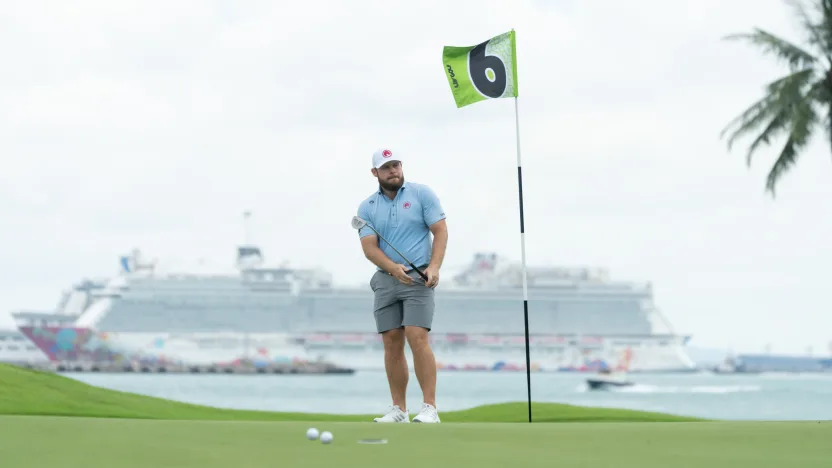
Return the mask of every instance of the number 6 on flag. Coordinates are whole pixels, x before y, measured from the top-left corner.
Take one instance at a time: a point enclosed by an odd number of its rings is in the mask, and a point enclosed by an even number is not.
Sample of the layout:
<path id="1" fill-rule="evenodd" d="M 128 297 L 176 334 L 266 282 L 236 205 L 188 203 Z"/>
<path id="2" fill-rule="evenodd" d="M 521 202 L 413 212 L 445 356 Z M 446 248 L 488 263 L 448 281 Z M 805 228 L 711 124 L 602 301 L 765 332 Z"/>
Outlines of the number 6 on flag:
<path id="1" fill-rule="evenodd" d="M 443 47 L 443 64 L 456 104 L 458 108 L 488 99 L 518 97 L 515 31 L 512 31 L 499 35 L 477 45 L 464 47 L 448 46 Z"/>

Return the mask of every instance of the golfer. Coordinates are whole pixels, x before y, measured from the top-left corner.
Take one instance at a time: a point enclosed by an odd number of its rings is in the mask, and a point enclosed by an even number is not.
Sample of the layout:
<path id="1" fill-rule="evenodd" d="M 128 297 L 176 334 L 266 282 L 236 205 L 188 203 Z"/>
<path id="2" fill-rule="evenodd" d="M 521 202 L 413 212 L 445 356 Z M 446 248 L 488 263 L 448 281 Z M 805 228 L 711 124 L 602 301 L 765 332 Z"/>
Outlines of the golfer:
<path id="1" fill-rule="evenodd" d="M 358 209 L 358 216 L 362 218 L 427 276 L 427 281 L 409 267 L 408 263 L 366 226 L 359 230 L 361 245 L 366 258 L 378 267 L 378 271 L 371 277 L 370 286 L 374 293 L 374 313 L 377 330 L 383 337 L 384 360 L 393 406 L 384 416 L 373 419 L 377 422 L 410 423 L 405 397 L 409 374 L 404 349 L 406 339 L 413 354 L 415 372 L 424 397 L 420 413 L 413 418 L 414 423 L 440 423 L 435 401 L 436 373 L 435 359 L 429 344 L 428 334 L 431 329 L 434 311 L 434 288 L 438 285 L 440 268 L 444 257 L 448 236 L 444 212 L 436 194 L 426 185 L 404 181 L 401 156 L 388 149 L 380 149 L 373 154 L 371 174 L 378 180 L 378 190 L 362 202 Z"/>

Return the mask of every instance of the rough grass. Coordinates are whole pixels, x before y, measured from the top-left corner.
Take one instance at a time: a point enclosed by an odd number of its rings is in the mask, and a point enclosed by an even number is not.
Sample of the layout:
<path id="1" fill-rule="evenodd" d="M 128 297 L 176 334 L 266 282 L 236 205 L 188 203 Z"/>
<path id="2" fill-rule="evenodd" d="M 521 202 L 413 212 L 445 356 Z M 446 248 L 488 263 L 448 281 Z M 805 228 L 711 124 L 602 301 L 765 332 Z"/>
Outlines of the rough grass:
<path id="1" fill-rule="evenodd" d="M 0 364 L 0 414 L 14 415 L 65 416 L 83 417 L 188 420 L 287 421 L 371 422 L 376 415 L 347 415 L 254 411 L 223 409 L 179 402 L 96 387 L 56 374 Z M 534 422 L 670 422 L 703 421 L 701 419 L 658 413 L 621 409 L 593 408 L 551 403 L 533 403 L 532 409 Z M 442 413 L 442 422 L 528 422 L 527 405 L 524 401 L 487 405 L 459 411 L 446 411 Z"/>

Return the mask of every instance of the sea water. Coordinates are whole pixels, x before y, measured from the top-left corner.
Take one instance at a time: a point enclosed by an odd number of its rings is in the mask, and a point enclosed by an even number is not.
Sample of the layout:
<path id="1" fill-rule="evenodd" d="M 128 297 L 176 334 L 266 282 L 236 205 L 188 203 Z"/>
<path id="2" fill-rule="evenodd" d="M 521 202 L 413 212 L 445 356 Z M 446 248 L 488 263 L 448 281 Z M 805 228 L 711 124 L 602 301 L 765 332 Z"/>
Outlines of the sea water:
<path id="1" fill-rule="evenodd" d="M 592 375 L 563 373 L 533 373 L 531 377 L 532 400 L 538 402 L 554 402 L 588 406 L 636 409 L 723 420 L 832 420 L 832 374 L 804 374 L 718 375 L 709 373 L 630 375 L 636 385 L 613 391 L 589 391 L 584 381 Z M 241 409 L 357 414 L 382 414 L 391 403 L 384 371 L 364 371 L 349 375 L 289 375 L 259 374 L 248 375 L 198 374 L 114 374 L 70 373 L 65 375 L 96 386 L 210 406 Z M 526 374 L 522 372 L 448 372 L 439 372 L 437 387 L 437 407 L 442 411 L 464 409 L 485 404 L 527 400 Z M 421 405 L 421 393 L 415 374 L 410 373 L 407 406 L 416 410 Z"/>

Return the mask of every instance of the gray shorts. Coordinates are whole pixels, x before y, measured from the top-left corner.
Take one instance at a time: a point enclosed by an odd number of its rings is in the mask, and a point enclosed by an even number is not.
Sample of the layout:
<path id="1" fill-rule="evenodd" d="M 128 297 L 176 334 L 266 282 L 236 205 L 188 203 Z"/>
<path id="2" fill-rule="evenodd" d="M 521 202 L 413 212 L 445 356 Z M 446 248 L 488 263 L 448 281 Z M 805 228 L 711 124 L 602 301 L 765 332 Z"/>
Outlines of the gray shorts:
<path id="1" fill-rule="evenodd" d="M 434 289 L 426 287 L 422 278 L 415 270 L 408 273 L 414 280 L 413 284 L 405 285 L 401 283 L 394 277 L 383 271 L 377 271 L 370 280 L 370 285 L 374 293 L 374 313 L 377 330 L 380 333 L 405 326 L 416 326 L 424 328 L 430 331 L 434 313 Z"/>

